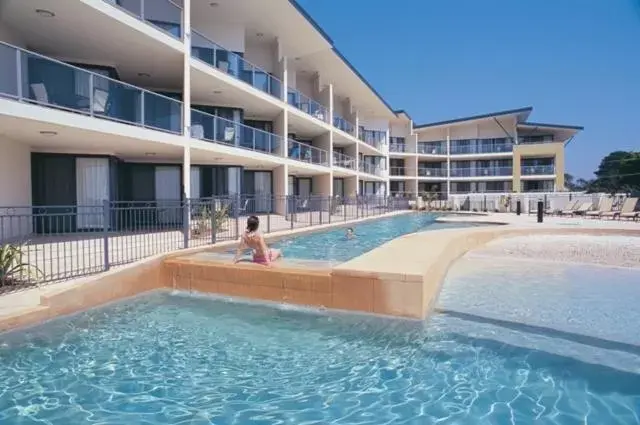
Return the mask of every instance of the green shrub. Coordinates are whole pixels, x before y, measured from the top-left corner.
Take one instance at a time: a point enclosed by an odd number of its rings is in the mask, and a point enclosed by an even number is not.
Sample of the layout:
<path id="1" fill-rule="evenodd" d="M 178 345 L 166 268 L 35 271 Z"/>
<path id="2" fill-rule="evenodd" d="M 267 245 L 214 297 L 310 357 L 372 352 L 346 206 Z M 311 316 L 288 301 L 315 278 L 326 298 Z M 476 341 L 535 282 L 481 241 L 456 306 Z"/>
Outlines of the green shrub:
<path id="1" fill-rule="evenodd" d="M 24 261 L 25 248 L 26 244 L 5 244 L 0 247 L 0 286 L 8 286 L 26 282 L 31 282 L 36 280 L 42 276 L 42 272 L 36 267 Z"/>

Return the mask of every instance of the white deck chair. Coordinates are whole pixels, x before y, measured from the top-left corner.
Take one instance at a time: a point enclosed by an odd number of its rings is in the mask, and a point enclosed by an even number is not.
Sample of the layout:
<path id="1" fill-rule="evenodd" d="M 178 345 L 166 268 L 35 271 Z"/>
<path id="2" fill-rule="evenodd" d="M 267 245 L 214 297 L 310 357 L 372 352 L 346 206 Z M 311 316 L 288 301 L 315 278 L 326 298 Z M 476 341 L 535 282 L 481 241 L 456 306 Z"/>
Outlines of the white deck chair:
<path id="1" fill-rule="evenodd" d="M 94 89 L 92 111 L 93 113 L 102 114 L 106 113 L 107 104 L 109 93 L 104 90 L 96 88 Z"/>
<path id="2" fill-rule="evenodd" d="M 46 87 L 43 83 L 35 83 L 30 85 L 35 97 L 35 99 L 38 103 L 45 104 L 50 104 L 48 97 L 48 93 Z"/>

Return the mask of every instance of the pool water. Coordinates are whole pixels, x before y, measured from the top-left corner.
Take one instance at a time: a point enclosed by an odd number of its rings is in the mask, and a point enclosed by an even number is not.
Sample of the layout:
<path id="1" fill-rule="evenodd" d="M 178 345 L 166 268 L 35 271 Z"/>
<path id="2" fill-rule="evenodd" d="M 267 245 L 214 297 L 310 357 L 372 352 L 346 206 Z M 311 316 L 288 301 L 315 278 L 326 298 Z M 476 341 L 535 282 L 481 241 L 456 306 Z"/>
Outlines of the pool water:
<path id="1" fill-rule="evenodd" d="M 403 235 L 420 231 L 472 226 L 474 224 L 458 223 L 439 223 L 435 221 L 438 216 L 428 213 L 410 213 L 387 218 L 377 219 L 352 225 L 356 236 L 348 240 L 345 235 L 347 227 L 340 227 L 329 230 L 310 233 L 280 240 L 270 245 L 275 248 L 281 249 L 286 258 L 340 262 L 344 262 L 361 255 L 391 240 Z"/>
<path id="2" fill-rule="evenodd" d="M 638 424 L 640 413 L 640 375 L 581 361 L 535 349 L 527 349 L 493 339 L 490 332 L 479 337 L 473 336 L 477 323 L 440 313 L 427 322 L 396 320 L 367 316 L 302 311 L 295 309 L 243 304 L 164 293 L 156 293 L 49 323 L 27 331 L 0 336 L 0 423 L 4 425 L 45 424 L 53 425 L 98 424 L 216 424 L 220 425 L 315 424 L 554 424 Z"/>

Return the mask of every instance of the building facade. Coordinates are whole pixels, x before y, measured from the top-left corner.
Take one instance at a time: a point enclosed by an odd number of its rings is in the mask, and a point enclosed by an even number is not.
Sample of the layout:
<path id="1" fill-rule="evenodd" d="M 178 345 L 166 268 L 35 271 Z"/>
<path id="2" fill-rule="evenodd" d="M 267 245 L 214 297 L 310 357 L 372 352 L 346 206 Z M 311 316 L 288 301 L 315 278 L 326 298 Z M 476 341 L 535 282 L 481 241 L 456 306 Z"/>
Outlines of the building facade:
<path id="1" fill-rule="evenodd" d="M 581 128 L 527 123 L 530 108 L 441 123 L 415 125 L 406 112 L 394 110 L 338 51 L 329 37 L 293 0 L 29 0 L 0 0 L 0 207 L 95 205 L 105 201 L 169 202 L 182 199 L 242 194 L 282 200 L 252 208 L 285 214 L 288 197 L 350 197 L 358 195 L 418 194 L 425 191 L 451 193 L 497 190 L 563 190 L 564 144 Z"/>

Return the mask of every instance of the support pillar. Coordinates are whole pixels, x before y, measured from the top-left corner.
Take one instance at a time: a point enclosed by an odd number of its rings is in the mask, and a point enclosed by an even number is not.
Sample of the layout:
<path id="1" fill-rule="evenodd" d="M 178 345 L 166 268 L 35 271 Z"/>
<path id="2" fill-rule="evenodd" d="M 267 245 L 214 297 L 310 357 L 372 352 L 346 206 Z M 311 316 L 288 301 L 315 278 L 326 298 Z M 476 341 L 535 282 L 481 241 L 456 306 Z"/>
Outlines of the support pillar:
<path id="1" fill-rule="evenodd" d="M 183 68 L 183 136 L 184 140 L 183 159 L 183 165 L 182 169 L 183 175 L 183 194 L 188 199 L 191 195 L 191 158 L 190 154 L 191 130 L 191 78 L 190 80 L 191 70 L 190 62 L 191 56 L 191 0 L 183 0 L 183 39 L 184 45 Z"/>

